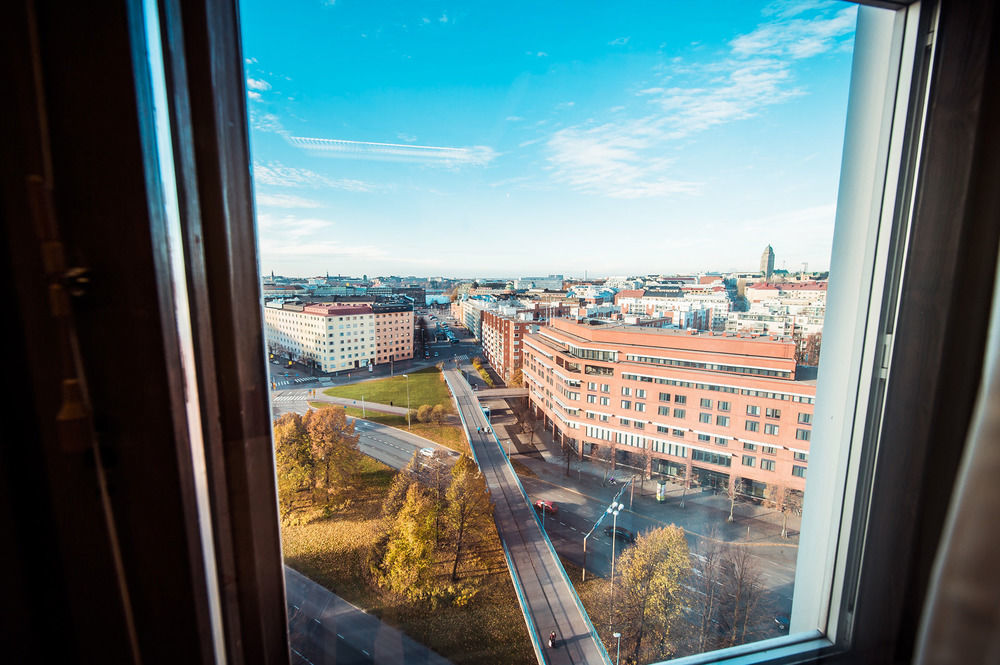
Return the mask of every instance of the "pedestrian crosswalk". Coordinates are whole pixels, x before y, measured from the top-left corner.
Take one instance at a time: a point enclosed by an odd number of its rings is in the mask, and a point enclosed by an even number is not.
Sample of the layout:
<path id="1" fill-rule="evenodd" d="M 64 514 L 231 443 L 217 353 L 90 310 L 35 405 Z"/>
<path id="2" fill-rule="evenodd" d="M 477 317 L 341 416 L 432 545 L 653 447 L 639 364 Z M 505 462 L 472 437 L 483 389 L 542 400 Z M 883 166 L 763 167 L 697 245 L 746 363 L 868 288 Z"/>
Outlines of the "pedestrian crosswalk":
<path id="1" fill-rule="evenodd" d="M 286 378 L 273 381 L 273 385 L 277 388 L 292 385 L 304 384 L 307 383 L 317 381 L 316 377 L 299 377 L 295 378 Z"/>
<path id="2" fill-rule="evenodd" d="M 308 394 L 304 391 L 297 391 L 295 392 L 282 392 L 276 393 L 271 396 L 272 403 L 304 402 L 308 399 Z"/>

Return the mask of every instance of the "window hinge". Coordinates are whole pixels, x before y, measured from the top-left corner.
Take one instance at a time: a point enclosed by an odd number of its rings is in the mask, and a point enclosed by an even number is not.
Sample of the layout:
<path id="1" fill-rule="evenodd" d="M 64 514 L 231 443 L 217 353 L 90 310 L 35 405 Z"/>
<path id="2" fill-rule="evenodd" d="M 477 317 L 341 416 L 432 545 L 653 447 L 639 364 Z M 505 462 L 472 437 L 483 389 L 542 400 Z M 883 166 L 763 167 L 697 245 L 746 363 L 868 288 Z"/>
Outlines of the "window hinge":
<path id="1" fill-rule="evenodd" d="M 881 379 L 886 379 L 888 372 L 891 354 L 893 333 L 887 333 L 884 335 L 881 353 L 881 358 L 879 366 L 879 375 Z"/>

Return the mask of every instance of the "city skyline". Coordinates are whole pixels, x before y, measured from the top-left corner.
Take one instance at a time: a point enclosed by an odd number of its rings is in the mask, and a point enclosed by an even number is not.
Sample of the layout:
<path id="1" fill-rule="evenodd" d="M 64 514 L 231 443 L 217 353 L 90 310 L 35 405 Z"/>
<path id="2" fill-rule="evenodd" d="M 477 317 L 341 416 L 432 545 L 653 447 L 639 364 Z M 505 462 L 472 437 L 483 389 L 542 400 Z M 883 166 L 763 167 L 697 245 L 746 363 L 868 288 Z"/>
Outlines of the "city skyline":
<path id="1" fill-rule="evenodd" d="M 776 268 L 826 270 L 829 262 L 856 8 L 840 1 L 799 3 L 724 3 L 724 7 L 679 3 L 621 8 L 582 4 L 571 16 L 556 7 L 451 8 L 447 3 L 372 7 L 315 2 L 292 14 L 254 1 L 241 5 L 262 273 L 309 275 L 332 273 L 434 275 L 630 274 L 753 270 L 763 245 L 776 246 Z"/>

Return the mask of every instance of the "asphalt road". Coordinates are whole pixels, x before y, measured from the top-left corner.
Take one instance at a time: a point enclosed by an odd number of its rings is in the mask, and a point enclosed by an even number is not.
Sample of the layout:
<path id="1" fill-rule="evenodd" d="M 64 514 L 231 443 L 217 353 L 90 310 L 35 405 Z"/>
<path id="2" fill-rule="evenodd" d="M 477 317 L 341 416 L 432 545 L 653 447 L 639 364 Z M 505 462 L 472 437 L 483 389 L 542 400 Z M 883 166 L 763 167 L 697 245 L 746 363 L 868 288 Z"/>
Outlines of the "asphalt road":
<path id="1" fill-rule="evenodd" d="M 560 487 L 541 478 L 521 477 L 522 483 L 531 500 L 544 499 L 555 503 L 558 510 L 556 514 L 546 516 L 545 527 L 550 539 L 560 556 L 583 567 L 583 538 L 603 514 L 604 519 L 587 540 L 586 568 L 588 572 L 607 578 L 611 571 L 612 538 L 604 534 L 604 528 L 612 526 L 612 519 L 604 513 L 618 488 L 607 488 L 608 497 L 597 497 L 586 494 L 570 487 Z M 760 618 L 753 628 L 758 640 L 786 634 L 773 621 L 775 614 L 790 614 L 792 581 L 794 576 L 794 559 L 791 563 L 762 556 L 756 558 L 766 590 Z M 661 526 L 667 521 L 662 514 L 654 516 L 641 513 L 637 502 L 635 511 L 622 510 L 616 524 L 636 534 Z M 628 544 L 615 538 L 614 548 L 619 558 Z M 693 552 L 698 542 L 696 537 L 689 534 L 688 540 Z M 630 494 L 626 490 L 621 499 L 628 507 Z"/>
<path id="2" fill-rule="evenodd" d="M 359 435 L 359 447 L 360 451 L 396 469 L 402 469 L 419 449 L 429 447 L 438 451 L 438 458 L 457 459 L 458 453 L 429 440 L 396 428 L 358 418 L 349 418 L 355 421 L 356 431 Z M 277 391 L 272 394 L 272 410 L 275 418 L 285 413 L 292 412 L 303 414 L 308 410 L 309 389 L 298 389 L 294 390 Z"/>
<path id="3" fill-rule="evenodd" d="M 430 447 L 437 451 L 435 460 L 445 459 L 453 461 L 458 458 L 458 453 L 439 444 L 396 428 L 360 419 L 354 419 L 356 431 L 359 435 L 359 447 L 362 452 L 396 469 L 402 469 L 419 449 Z"/>
<path id="4" fill-rule="evenodd" d="M 577 604 L 571 585 L 563 573 L 555 553 L 548 545 L 530 507 L 518 488 L 516 478 L 492 435 L 478 432 L 473 428 L 487 427 L 487 421 L 472 390 L 463 379 L 460 370 L 448 369 L 446 377 L 471 433 L 471 443 L 495 505 L 494 516 L 498 531 L 510 554 L 511 573 L 519 582 L 523 593 L 522 602 L 526 607 L 526 620 L 534 635 L 534 646 L 540 663 L 611 665 L 607 655 L 591 631 L 586 616 Z M 546 643 L 550 630 L 557 634 L 556 648 L 549 648 Z"/>

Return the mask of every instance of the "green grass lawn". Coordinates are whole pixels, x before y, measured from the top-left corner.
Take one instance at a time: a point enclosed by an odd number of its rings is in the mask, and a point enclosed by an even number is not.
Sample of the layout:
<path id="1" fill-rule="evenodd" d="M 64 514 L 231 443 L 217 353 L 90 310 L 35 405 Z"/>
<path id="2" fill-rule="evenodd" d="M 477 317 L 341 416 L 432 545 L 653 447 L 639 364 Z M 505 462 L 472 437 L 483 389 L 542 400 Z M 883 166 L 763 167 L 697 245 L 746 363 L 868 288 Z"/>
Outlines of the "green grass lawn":
<path id="1" fill-rule="evenodd" d="M 409 431 L 414 434 L 425 438 L 460 452 L 469 452 L 467 439 L 461 427 L 447 423 L 440 426 L 432 423 L 420 423 L 413 418 Z M 308 402 L 312 408 L 344 408 L 348 416 L 360 418 L 364 417 L 367 420 L 407 431 L 407 421 L 406 416 L 380 412 L 369 409 L 364 410 L 365 416 L 362 416 L 362 409 L 354 407 L 345 407 L 324 402 Z"/>
<path id="2" fill-rule="evenodd" d="M 370 402 L 406 407 L 407 403 L 407 380 L 403 375 L 335 387 L 324 390 L 325 395 L 359 400 L 364 399 Z M 453 410 L 451 395 L 440 371 L 435 367 L 432 367 L 409 373 L 409 403 L 412 410 L 424 404 L 435 405 L 440 404 L 449 411 Z"/>

